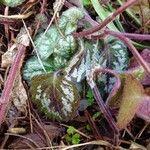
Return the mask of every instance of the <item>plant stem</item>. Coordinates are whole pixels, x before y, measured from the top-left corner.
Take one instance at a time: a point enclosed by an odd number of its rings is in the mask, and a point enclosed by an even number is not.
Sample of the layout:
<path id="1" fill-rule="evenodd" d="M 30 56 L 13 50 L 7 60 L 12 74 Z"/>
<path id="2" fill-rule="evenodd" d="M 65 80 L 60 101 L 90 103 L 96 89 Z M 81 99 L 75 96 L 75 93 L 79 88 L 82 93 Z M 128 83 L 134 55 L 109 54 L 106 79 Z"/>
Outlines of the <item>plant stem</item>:
<path id="1" fill-rule="evenodd" d="M 120 35 L 124 36 L 130 39 L 138 40 L 142 41 L 146 40 L 150 40 L 150 35 L 148 34 L 143 34 L 129 33 L 121 32 L 117 32 L 110 30 L 106 29 L 105 31 L 107 31 L 104 33 L 99 35 L 95 35 L 95 37 L 93 34 L 92 38 L 99 39 L 103 38 L 104 34 L 106 36 L 106 32 L 111 32 L 112 33 L 119 36 Z"/>
<path id="2" fill-rule="evenodd" d="M 110 126 L 113 130 L 114 131 L 115 143 L 118 144 L 119 138 L 118 140 L 119 136 L 119 130 L 111 114 L 103 100 L 101 96 L 97 86 L 93 80 L 93 77 L 95 73 L 98 73 L 103 72 L 103 69 L 99 66 L 97 66 L 93 68 L 87 78 L 88 84 L 89 84 L 91 88 L 93 93 L 98 105 L 99 105 L 100 111 L 101 111 L 108 122 Z M 104 70 L 106 72 L 107 71 L 106 69 Z"/>
<path id="3" fill-rule="evenodd" d="M 7 109 L 9 102 L 11 94 L 15 80 L 17 76 L 17 74 L 21 67 L 22 60 L 24 56 L 26 48 L 24 45 L 20 44 L 18 46 L 18 50 L 15 57 L 14 62 L 13 62 L 9 72 L 9 74 L 5 83 L 4 88 L 2 92 L 2 94 L 0 98 L 0 125 L 1 125 L 6 115 Z"/>
<path id="4" fill-rule="evenodd" d="M 98 31 L 99 30 L 100 30 L 105 27 L 106 27 L 106 25 L 114 20 L 116 16 L 117 17 L 119 15 L 129 7 L 133 5 L 138 1 L 136 0 L 129 0 L 120 7 L 111 15 L 104 20 L 103 22 L 96 26 L 86 30 L 78 33 L 74 33 L 74 36 L 79 37 L 83 37 Z"/>

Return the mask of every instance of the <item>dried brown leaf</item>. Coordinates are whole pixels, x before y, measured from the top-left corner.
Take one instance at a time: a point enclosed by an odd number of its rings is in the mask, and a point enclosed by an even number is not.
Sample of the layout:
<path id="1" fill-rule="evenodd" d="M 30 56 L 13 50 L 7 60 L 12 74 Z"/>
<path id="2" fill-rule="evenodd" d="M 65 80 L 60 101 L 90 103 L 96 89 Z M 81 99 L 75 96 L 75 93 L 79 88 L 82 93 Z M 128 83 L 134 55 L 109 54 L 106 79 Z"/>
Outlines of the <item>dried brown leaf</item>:
<path id="1" fill-rule="evenodd" d="M 38 130 L 38 133 L 31 133 L 24 136 L 24 138 L 19 138 L 12 143 L 14 144 L 10 144 L 9 148 L 16 149 L 28 149 L 30 148 L 34 149 L 39 147 L 41 147 L 39 148 L 48 146 L 46 139 L 46 138 L 43 133 L 42 130 L 40 130 L 37 126 L 36 131 L 37 132 Z M 52 142 L 52 140 L 60 135 L 60 130 L 61 132 L 60 128 L 56 127 L 58 126 L 50 125 L 45 125 L 43 126 L 46 132 L 51 140 Z"/>
<path id="2" fill-rule="evenodd" d="M 150 49 L 144 49 L 141 53 L 141 57 L 148 63 L 150 63 Z M 141 65 L 139 63 L 138 65 L 137 59 L 134 57 L 133 56 L 130 60 L 129 65 L 129 69 L 139 66 Z"/>
<path id="3" fill-rule="evenodd" d="M 19 74 L 16 79 L 13 90 L 11 96 L 11 100 L 12 98 L 13 103 L 18 110 L 22 112 L 25 112 L 27 104 L 26 105 L 27 101 L 27 98 L 28 100 L 27 94 L 21 79 L 21 75 Z"/>
<path id="4" fill-rule="evenodd" d="M 19 43 L 26 46 L 29 46 L 29 41 L 30 43 L 28 35 L 25 29 L 26 28 L 21 28 L 19 33 L 18 34 L 16 38 L 16 43 L 12 44 L 13 45 L 9 48 L 8 49 L 2 56 L 2 61 L 1 66 L 4 67 L 8 67 L 13 61 L 14 60 L 17 49 L 17 43 Z"/>
<path id="5" fill-rule="evenodd" d="M 40 147 L 45 147 L 46 145 L 45 141 L 43 141 L 41 137 L 37 134 L 33 134 L 35 133 L 31 134 L 28 134 L 23 137 L 25 138 L 20 138 L 15 141 L 10 145 L 9 144 L 9 148 L 14 149 L 27 149 L 31 148 L 34 149 Z"/>
<path id="6" fill-rule="evenodd" d="M 144 96 L 144 91 L 143 87 L 139 81 L 136 78 L 129 74 L 130 75 L 125 75 L 125 80 L 121 98 L 121 102 L 117 118 L 117 126 L 121 129 L 125 128 L 130 121 L 131 121 L 135 114 L 142 100 L 142 96 Z"/>
<path id="7" fill-rule="evenodd" d="M 143 119 L 148 122 L 150 122 L 150 96 L 145 96 L 144 95 L 143 100 L 138 109 L 136 113 L 138 117 L 142 118 Z"/>
<path id="8" fill-rule="evenodd" d="M 15 56 L 17 48 L 17 46 L 18 45 L 14 44 L 9 48 L 8 49 L 2 56 L 2 60 L 1 65 L 3 68 L 9 67 L 7 66 L 11 65 L 12 62 Z"/>

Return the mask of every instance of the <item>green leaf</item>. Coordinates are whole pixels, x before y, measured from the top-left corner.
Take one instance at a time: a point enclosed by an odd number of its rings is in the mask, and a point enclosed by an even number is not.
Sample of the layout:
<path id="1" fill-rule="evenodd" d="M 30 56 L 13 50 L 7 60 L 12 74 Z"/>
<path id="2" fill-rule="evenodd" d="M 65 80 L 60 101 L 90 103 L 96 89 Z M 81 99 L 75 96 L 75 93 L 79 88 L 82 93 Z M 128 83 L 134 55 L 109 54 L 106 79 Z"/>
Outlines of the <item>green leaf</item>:
<path id="1" fill-rule="evenodd" d="M 25 65 L 23 71 L 23 77 L 25 80 L 30 81 L 32 77 L 35 77 L 33 76 L 39 75 L 45 73 L 43 69 L 36 56 L 34 56 L 29 59 L 28 60 Z M 54 70 L 53 66 L 54 65 L 49 62 L 46 62 L 45 60 L 44 64 L 43 64 L 46 69 L 47 72 L 52 72 Z"/>
<path id="2" fill-rule="evenodd" d="M 72 138 L 72 144 L 79 144 L 80 140 L 80 135 L 77 133 L 73 135 Z"/>
<path id="3" fill-rule="evenodd" d="M 76 31 L 77 27 L 78 20 L 82 18 L 83 14 L 81 10 L 75 7 L 73 7 L 62 13 L 62 15 L 59 21 L 58 20 L 58 25 L 52 25 L 46 33 L 42 32 L 37 35 L 34 41 L 36 48 L 36 49 L 43 64 L 43 65 L 48 73 L 49 72 L 55 71 L 66 66 L 67 63 L 76 51 L 78 47 L 78 44 L 74 37 L 70 34 L 75 31 Z M 44 72 L 39 62 L 38 63 L 39 59 L 38 60 L 35 53 L 34 56 L 27 60 L 27 61 L 24 68 L 24 79 L 30 81 L 33 76 L 41 74 Z"/>
<path id="4" fill-rule="evenodd" d="M 67 132 L 70 136 L 71 135 L 75 133 L 75 128 L 73 126 L 69 126 L 67 130 Z"/>
<path id="5" fill-rule="evenodd" d="M 81 82 L 87 75 L 93 66 L 97 65 L 98 64 L 102 64 L 104 60 L 103 61 L 103 57 L 101 60 L 100 49 L 99 51 L 100 47 L 100 46 L 98 42 L 92 42 L 88 40 L 84 40 L 86 41 L 82 41 L 81 44 L 80 44 L 82 48 L 81 49 L 79 53 L 75 56 L 73 58 L 70 62 L 69 66 L 65 69 L 67 70 L 71 70 L 71 72 L 70 77 L 77 82 Z"/>
<path id="6" fill-rule="evenodd" d="M 87 97 L 87 101 L 89 106 L 93 105 L 95 100 L 94 97 L 94 96 L 91 89 L 88 89 L 86 96 Z"/>
<path id="7" fill-rule="evenodd" d="M 6 5 L 7 6 L 11 7 L 15 7 L 22 4 L 25 0 L 14 0 L 16 1 L 12 0 L 2 0 L 2 3 Z"/>
<path id="8" fill-rule="evenodd" d="M 108 65 L 107 67 L 111 68 L 119 72 L 121 72 L 127 69 L 128 65 L 128 51 L 126 46 L 120 41 L 113 38 L 111 39 L 109 39 L 108 43 L 108 47 L 109 47 L 105 55 L 105 59 L 107 59 L 107 63 Z"/>
<path id="9" fill-rule="evenodd" d="M 93 120 L 96 120 L 101 114 L 101 112 L 98 112 L 94 113 L 94 115 L 92 117 Z"/>
<path id="10" fill-rule="evenodd" d="M 127 47 L 120 41 L 119 40 L 112 37 L 107 37 L 109 38 L 105 39 L 105 43 L 107 46 L 107 47 L 103 52 L 101 57 L 104 61 L 103 62 L 105 63 L 101 63 L 101 65 L 103 68 L 107 68 L 112 69 L 120 73 L 126 70 L 128 66 L 128 62 L 129 60 Z M 100 87 L 101 92 L 102 90 L 102 94 L 110 92 L 113 87 L 114 84 L 116 79 L 115 78 L 110 76 L 111 75 L 105 75 L 105 74 L 101 76 L 101 77 L 98 81 L 101 86 Z"/>
<path id="11" fill-rule="evenodd" d="M 76 112 L 78 107 L 79 107 L 79 103 L 80 97 L 77 89 L 74 83 L 73 82 L 66 79 L 64 73 L 65 75 L 65 73 L 61 71 L 58 71 L 54 73 L 45 74 L 33 77 L 31 81 L 31 86 L 32 100 L 37 106 L 39 110 L 45 114 L 45 116 L 46 116 L 51 119 L 67 121 L 71 119 L 76 116 Z"/>
<path id="12" fill-rule="evenodd" d="M 110 12 L 107 10 L 103 8 L 103 5 L 102 7 L 98 0 L 91 0 L 91 2 L 95 10 L 102 21 L 103 21 L 109 16 L 111 16 L 109 15 L 113 12 Z M 115 23 L 110 23 L 106 26 L 111 30 L 116 31 L 118 31 L 117 27 L 113 24 Z"/>
<path id="13" fill-rule="evenodd" d="M 66 134 L 65 137 L 66 141 L 70 143 L 72 142 L 72 137 L 70 135 Z"/>
<path id="14" fill-rule="evenodd" d="M 82 2 L 84 6 L 88 6 L 91 5 L 91 0 L 82 0 Z"/>
<path id="15" fill-rule="evenodd" d="M 70 34 L 75 31 L 76 31 L 77 27 L 77 21 L 83 17 L 83 13 L 78 8 L 74 7 L 73 7 L 64 12 L 63 13 L 58 23 L 58 26 L 52 25 L 46 33 L 43 32 L 38 35 L 35 40 L 35 43 L 36 47 L 41 59 L 43 60 L 47 59 L 54 53 L 55 55 L 62 56 L 66 58 L 69 58 L 75 51 L 77 47 L 76 41 L 72 35 Z"/>
<path id="16" fill-rule="evenodd" d="M 68 35 L 75 31 L 76 31 L 77 27 L 77 24 L 78 20 L 82 19 L 84 16 L 83 12 L 79 9 L 76 7 L 72 7 L 66 11 L 63 12 L 60 20 L 59 21 L 58 25 L 60 29 L 64 35 Z"/>

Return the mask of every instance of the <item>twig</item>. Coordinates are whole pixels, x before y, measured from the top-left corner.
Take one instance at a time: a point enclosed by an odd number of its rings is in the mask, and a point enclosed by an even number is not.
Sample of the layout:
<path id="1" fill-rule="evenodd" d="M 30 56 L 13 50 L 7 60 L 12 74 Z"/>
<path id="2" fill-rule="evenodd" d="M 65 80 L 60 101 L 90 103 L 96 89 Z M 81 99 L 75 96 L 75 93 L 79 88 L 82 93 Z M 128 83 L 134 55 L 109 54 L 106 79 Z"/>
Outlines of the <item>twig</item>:
<path id="1" fill-rule="evenodd" d="M 42 68 L 45 73 L 47 72 L 43 64 L 37 49 L 36 46 L 33 41 L 29 32 L 25 23 L 23 19 L 22 20 L 23 24 L 28 36 L 28 37 L 30 40 L 35 52 L 36 52 L 37 57 L 38 61 Z"/>
<path id="2" fill-rule="evenodd" d="M 40 13 L 41 17 L 44 12 L 44 9 L 46 5 L 47 1 L 45 0 L 43 0 L 42 3 Z M 33 37 L 35 37 L 35 35 L 36 35 L 41 24 L 41 22 L 39 20 L 38 22 L 35 29 Z"/>
<path id="3" fill-rule="evenodd" d="M 105 139 L 101 136 L 99 131 L 94 121 L 87 110 L 86 111 L 85 109 L 84 114 L 88 122 L 91 127 L 94 137 L 96 140 L 103 139 L 101 140 Z"/>
<path id="4" fill-rule="evenodd" d="M 17 38 L 18 45 L 18 49 L 16 53 L 15 57 L 11 66 L 8 76 L 4 85 L 4 90 L 3 88 L 2 94 L 0 98 L 0 125 L 1 125 L 5 118 L 7 111 L 7 109 L 8 107 L 11 94 L 11 92 L 12 92 L 16 77 L 17 77 L 18 72 L 19 72 L 23 61 L 22 61 L 24 57 L 25 51 L 27 46 L 29 46 L 29 40 L 27 35 L 22 29 L 18 35 L 18 40 Z"/>
<path id="5" fill-rule="evenodd" d="M 0 15 L 0 18 L 4 18 L 13 19 L 25 19 L 29 17 L 33 14 L 34 14 L 34 12 L 30 12 L 26 14 L 12 15 L 9 16 L 5 15 Z"/>
<path id="6" fill-rule="evenodd" d="M 5 33 L 5 34 L 7 38 L 8 41 L 9 39 L 9 25 L 7 24 L 4 25 Z M 8 5 L 5 9 L 4 15 L 7 16 L 8 14 L 9 9 Z"/>
<path id="7" fill-rule="evenodd" d="M 52 146 L 52 143 L 50 138 L 47 132 L 43 126 L 43 125 L 39 123 L 39 122 L 32 113 L 31 115 L 33 119 L 34 119 L 36 123 L 43 133 L 45 137 L 45 139 L 47 143 L 48 146 Z"/>
<path id="8" fill-rule="evenodd" d="M 48 26 L 45 31 L 44 34 L 45 35 L 49 29 L 57 14 L 61 9 L 64 4 L 65 0 L 58 0 L 54 3 L 56 3 L 56 5 L 57 6 L 53 7 L 54 11 L 54 13 L 50 21 Z"/>
<path id="9" fill-rule="evenodd" d="M 101 23 L 95 27 L 93 27 L 84 31 L 78 33 L 74 33 L 74 36 L 77 37 L 83 37 L 98 31 L 99 30 L 100 30 L 105 27 L 106 27 L 108 23 L 112 22 L 115 18 L 116 17 L 119 15 L 129 7 L 133 5 L 138 1 L 136 0 L 129 0 L 120 7 L 111 15 L 108 17 Z"/>

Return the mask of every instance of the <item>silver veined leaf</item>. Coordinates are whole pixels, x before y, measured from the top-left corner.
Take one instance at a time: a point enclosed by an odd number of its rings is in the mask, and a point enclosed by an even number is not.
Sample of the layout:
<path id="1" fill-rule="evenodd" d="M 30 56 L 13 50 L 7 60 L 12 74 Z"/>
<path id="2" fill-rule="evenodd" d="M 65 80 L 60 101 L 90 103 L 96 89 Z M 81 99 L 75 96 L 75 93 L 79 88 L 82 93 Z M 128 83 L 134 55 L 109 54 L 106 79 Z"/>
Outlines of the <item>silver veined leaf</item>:
<path id="1" fill-rule="evenodd" d="M 61 19 L 59 21 L 59 27 L 63 33 L 64 35 L 68 35 L 75 31 L 76 31 L 77 27 L 77 24 L 78 20 L 83 18 L 84 17 L 84 13 L 78 8 L 76 7 L 72 7 L 66 11 L 63 12 L 61 16 Z"/>
<path id="2" fill-rule="evenodd" d="M 74 53 L 77 47 L 76 41 L 72 35 L 70 34 L 75 31 L 76 31 L 77 27 L 78 20 L 82 18 L 84 16 L 81 10 L 75 7 L 74 7 L 65 11 L 62 15 L 58 23 L 58 26 L 52 25 L 46 33 L 43 32 L 38 35 L 35 40 L 35 43 L 36 47 L 41 59 L 44 60 L 48 59 L 53 53 L 57 54 L 58 55 L 63 55 L 63 57 L 67 58 L 71 57 L 69 56 Z"/>
<path id="3" fill-rule="evenodd" d="M 62 13 L 62 17 L 60 19 L 58 23 L 58 26 L 52 25 L 46 33 L 42 32 L 37 35 L 34 41 L 35 45 L 36 45 L 36 49 L 42 62 L 43 66 L 42 67 L 40 63 L 36 56 L 33 56 L 29 59 L 26 62 L 23 72 L 24 79 L 28 81 L 29 82 L 33 76 L 35 76 L 44 73 L 43 68 L 44 67 L 47 72 L 50 72 L 55 71 L 66 66 L 68 62 L 73 55 L 77 50 L 78 46 L 77 40 L 70 34 L 77 29 L 77 24 L 79 19 L 83 18 L 83 14 L 81 10 L 75 7 L 73 7 Z"/>
<path id="4" fill-rule="evenodd" d="M 110 37 L 109 37 L 106 42 L 107 42 L 107 50 L 106 48 L 105 52 L 104 56 L 103 56 L 106 61 L 104 68 L 105 67 L 106 67 L 114 70 L 121 73 L 122 72 L 126 70 L 128 66 L 128 60 L 129 60 L 127 47 L 120 41 L 114 38 Z M 100 80 L 108 86 L 105 86 L 105 91 L 110 92 L 113 87 L 114 84 L 116 80 L 114 77 L 110 77 L 110 75 L 103 75 Z"/>
<path id="5" fill-rule="evenodd" d="M 31 81 L 31 78 L 38 75 L 45 73 L 40 63 L 39 62 L 37 57 L 36 56 L 32 56 L 31 58 L 27 60 L 23 70 L 23 78 L 28 81 Z M 44 60 L 43 65 L 47 72 L 51 72 L 54 71 L 54 66 L 52 61 L 45 61 Z"/>
<path id="6" fill-rule="evenodd" d="M 67 121 L 71 119 L 76 116 L 76 112 L 78 107 L 79 107 L 79 103 L 80 97 L 77 89 L 75 85 L 72 81 L 67 80 L 65 77 L 64 72 L 63 72 L 59 70 L 58 72 L 45 74 L 33 77 L 31 81 L 31 85 L 32 101 L 36 104 L 38 109 L 45 114 L 48 118 L 58 120 Z"/>

